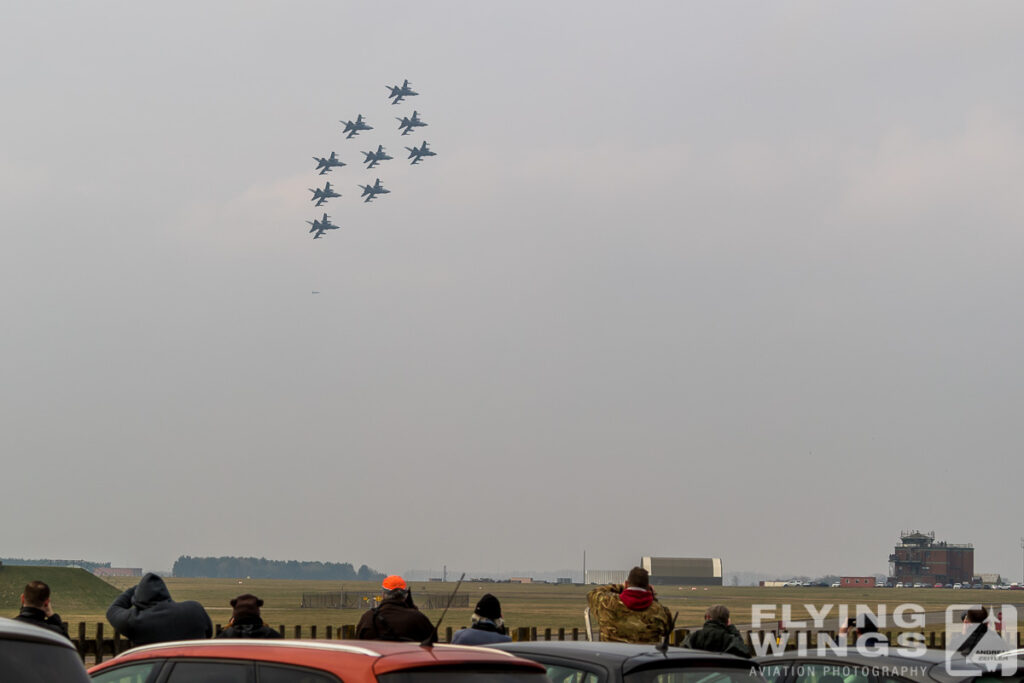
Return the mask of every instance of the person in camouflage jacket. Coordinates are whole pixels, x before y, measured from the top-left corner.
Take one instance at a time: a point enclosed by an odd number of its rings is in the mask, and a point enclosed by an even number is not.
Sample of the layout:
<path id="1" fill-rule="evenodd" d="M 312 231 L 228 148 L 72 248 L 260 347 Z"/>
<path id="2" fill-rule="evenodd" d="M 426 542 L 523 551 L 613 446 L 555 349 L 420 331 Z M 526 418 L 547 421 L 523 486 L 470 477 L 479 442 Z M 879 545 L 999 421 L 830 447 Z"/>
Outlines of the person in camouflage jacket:
<path id="1" fill-rule="evenodd" d="M 625 584 L 610 584 L 593 589 L 588 594 L 588 602 L 591 618 L 596 620 L 600 630 L 600 640 L 605 641 L 635 643 L 660 643 L 671 628 L 672 619 L 668 609 L 658 603 L 649 582 L 649 573 L 641 567 L 635 567 L 630 571 Z"/>

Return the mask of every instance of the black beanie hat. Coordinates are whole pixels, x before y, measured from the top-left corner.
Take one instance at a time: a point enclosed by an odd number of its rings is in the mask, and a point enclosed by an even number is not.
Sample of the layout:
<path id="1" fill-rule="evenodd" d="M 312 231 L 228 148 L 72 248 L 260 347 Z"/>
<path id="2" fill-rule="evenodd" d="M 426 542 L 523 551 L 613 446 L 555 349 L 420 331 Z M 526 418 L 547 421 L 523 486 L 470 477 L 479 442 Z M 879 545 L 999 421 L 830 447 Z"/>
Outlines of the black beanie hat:
<path id="1" fill-rule="evenodd" d="M 230 604 L 234 610 L 232 616 L 235 620 L 241 617 L 260 617 L 260 609 L 263 605 L 264 601 L 256 596 L 251 594 L 243 594 L 231 600 Z"/>
<path id="2" fill-rule="evenodd" d="M 487 593 L 479 600 L 474 610 L 475 614 L 488 619 L 496 620 L 501 618 L 501 608 L 499 600 L 491 594 Z"/>

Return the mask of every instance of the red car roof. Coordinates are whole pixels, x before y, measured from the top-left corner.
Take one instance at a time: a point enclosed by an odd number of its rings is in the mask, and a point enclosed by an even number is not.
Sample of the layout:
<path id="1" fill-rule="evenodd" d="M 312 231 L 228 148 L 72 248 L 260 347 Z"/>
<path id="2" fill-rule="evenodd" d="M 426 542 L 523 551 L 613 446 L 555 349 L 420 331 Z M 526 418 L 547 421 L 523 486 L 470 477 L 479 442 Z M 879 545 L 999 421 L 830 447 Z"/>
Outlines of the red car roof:
<path id="1" fill-rule="evenodd" d="M 544 666 L 491 648 L 450 645 L 421 646 L 415 643 L 375 641 L 277 640 L 221 639 L 216 640 L 182 641 L 137 647 L 89 669 L 90 675 L 130 661 L 171 658 L 224 658 L 298 665 L 332 672 L 346 680 L 374 680 L 376 675 L 401 670 L 437 666 L 447 666 L 477 663 L 544 672 Z"/>

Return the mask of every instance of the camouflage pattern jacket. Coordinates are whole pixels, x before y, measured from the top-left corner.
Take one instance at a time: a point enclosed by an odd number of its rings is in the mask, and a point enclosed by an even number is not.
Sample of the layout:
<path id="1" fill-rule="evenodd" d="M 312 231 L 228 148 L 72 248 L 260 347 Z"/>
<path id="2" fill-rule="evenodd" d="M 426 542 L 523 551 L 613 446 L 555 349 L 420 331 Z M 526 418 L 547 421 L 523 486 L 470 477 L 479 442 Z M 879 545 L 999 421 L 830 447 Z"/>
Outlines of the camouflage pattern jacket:
<path id="1" fill-rule="evenodd" d="M 641 610 L 630 609 L 619 597 L 624 588 L 622 584 L 609 584 L 591 590 L 588 594 L 588 602 L 592 623 L 596 620 L 600 630 L 601 641 L 636 643 L 660 643 L 670 628 L 671 618 L 669 611 L 655 600 L 647 607 Z"/>

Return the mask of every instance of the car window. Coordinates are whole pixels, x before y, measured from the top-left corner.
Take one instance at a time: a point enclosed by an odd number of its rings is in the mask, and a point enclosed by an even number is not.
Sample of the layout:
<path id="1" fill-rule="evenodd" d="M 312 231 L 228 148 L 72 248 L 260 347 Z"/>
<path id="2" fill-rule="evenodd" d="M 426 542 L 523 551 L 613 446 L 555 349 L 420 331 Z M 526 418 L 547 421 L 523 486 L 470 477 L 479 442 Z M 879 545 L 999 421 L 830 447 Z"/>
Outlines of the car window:
<path id="1" fill-rule="evenodd" d="M 546 664 L 548 678 L 554 683 L 599 683 L 599 676 L 591 671 L 560 665 Z"/>
<path id="2" fill-rule="evenodd" d="M 12 640 L 0 640 L 0 677 L 4 683 L 52 683 L 56 681 L 63 683 L 86 683 L 90 680 L 76 652 L 70 648 L 42 643 Z"/>
<path id="3" fill-rule="evenodd" d="M 259 664 L 258 669 L 258 683 L 338 683 L 339 679 L 333 675 L 323 672 L 300 668 Z"/>
<path id="4" fill-rule="evenodd" d="M 544 672 L 492 667 L 433 667 L 428 669 L 414 669 L 382 674 L 377 678 L 382 683 L 548 683 L 548 678 Z"/>
<path id="5" fill-rule="evenodd" d="M 166 683 L 252 683 L 252 666 L 246 662 L 185 661 L 187 662 L 176 662 Z"/>
<path id="6" fill-rule="evenodd" d="M 772 663 L 772 664 L 763 664 L 761 671 L 768 683 L 776 683 L 783 680 L 788 672 L 789 663 Z"/>
<path id="7" fill-rule="evenodd" d="M 107 669 L 91 676 L 93 683 L 150 683 L 155 679 L 161 660 L 150 660 L 143 662 L 129 664 L 111 669 Z"/>
<path id="8" fill-rule="evenodd" d="M 859 668 L 829 663 L 818 662 L 816 663 L 802 663 L 794 665 L 791 670 L 795 675 L 792 683 L 870 683 L 868 674 L 861 673 Z"/>
<path id="9" fill-rule="evenodd" d="M 752 673 L 751 668 L 681 667 L 677 668 L 667 667 L 657 667 L 632 672 L 623 677 L 626 683 L 761 683 L 765 681 L 755 669 Z"/>

